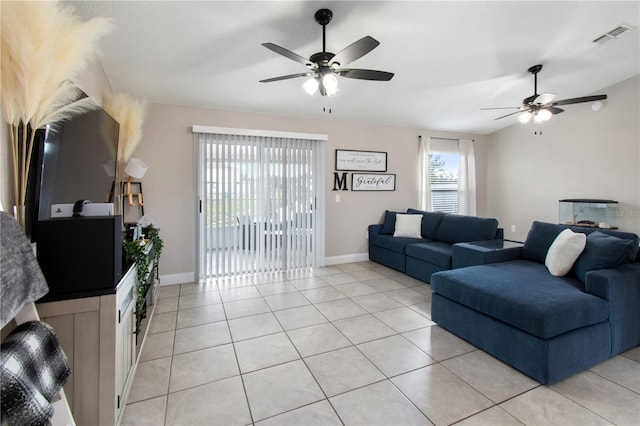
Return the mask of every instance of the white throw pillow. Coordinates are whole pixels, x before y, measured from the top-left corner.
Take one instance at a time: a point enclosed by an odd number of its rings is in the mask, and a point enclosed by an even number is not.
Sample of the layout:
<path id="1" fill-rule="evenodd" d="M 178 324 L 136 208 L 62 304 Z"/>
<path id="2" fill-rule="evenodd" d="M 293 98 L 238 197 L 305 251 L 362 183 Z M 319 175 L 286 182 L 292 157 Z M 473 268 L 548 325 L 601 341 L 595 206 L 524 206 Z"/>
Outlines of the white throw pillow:
<path id="1" fill-rule="evenodd" d="M 559 234 L 551 245 L 547 253 L 545 264 L 551 274 L 555 276 L 564 276 L 570 271 L 573 265 L 585 248 L 586 242 L 586 235 L 582 233 L 576 233 L 568 229 L 566 229 Z"/>
<path id="2" fill-rule="evenodd" d="M 421 230 L 422 214 L 396 214 L 396 218 L 395 229 L 393 236 L 398 237 L 421 238 Z"/>

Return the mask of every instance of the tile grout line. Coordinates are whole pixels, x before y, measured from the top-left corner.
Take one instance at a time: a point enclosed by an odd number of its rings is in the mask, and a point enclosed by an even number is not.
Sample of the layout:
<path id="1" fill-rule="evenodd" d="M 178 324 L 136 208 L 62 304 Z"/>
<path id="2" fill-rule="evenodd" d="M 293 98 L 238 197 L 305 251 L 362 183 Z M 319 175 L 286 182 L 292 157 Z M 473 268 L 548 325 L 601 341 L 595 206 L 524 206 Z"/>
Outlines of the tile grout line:
<path id="1" fill-rule="evenodd" d="M 169 406 L 169 398 L 171 382 L 171 374 L 173 366 L 173 360 L 175 347 L 177 324 L 178 318 L 178 314 L 180 310 L 180 298 L 182 291 L 182 286 L 179 287 L 177 306 L 176 307 L 176 316 L 173 333 L 173 341 L 171 347 L 171 358 L 169 368 L 169 377 L 167 383 L 167 392 L 165 396 L 165 408 L 163 418 L 163 424 L 166 426 L 167 421 L 167 417 Z"/>
<path id="2" fill-rule="evenodd" d="M 245 383 L 238 357 L 237 351 L 235 345 L 234 337 L 232 333 L 223 299 L 219 287 L 218 288 L 220 295 L 222 307 L 225 315 L 225 321 L 230 338 L 232 347 L 234 352 L 234 356 L 240 379 L 242 386 L 244 397 L 249 414 L 250 419 L 252 425 L 255 424 L 254 414 L 249 401 L 248 394 Z M 255 283 L 252 279 L 253 285 L 254 287 Z M 256 288 L 256 291 L 260 292 Z"/>
<path id="3" fill-rule="evenodd" d="M 357 345 L 349 337 L 344 335 L 340 329 L 333 323 L 335 322 L 325 317 L 328 321 L 335 329 L 351 343 L 351 346 L 345 347 L 347 348 L 334 349 L 316 354 L 310 355 L 308 358 L 336 351 L 341 349 L 345 349 L 352 347 L 356 349 L 361 356 L 366 360 L 382 375 L 383 379 L 379 380 L 369 383 L 363 385 L 331 396 L 331 398 L 361 389 L 375 384 L 380 383 L 387 381 L 391 383 L 395 387 L 392 381 L 381 371 L 377 365 L 366 356 Z M 338 417 L 340 421 L 344 424 L 343 420 L 323 388 L 318 381 L 312 370 L 307 363 L 306 359 L 300 353 L 298 349 L 285 331 L 289 340 L 292 345 L 296 350 L 298 354 L 318 386 L 324 394 L 326 399 Z M 374 318 L 376 318 L 373 313 L 369 312 L 365 309 L 367 313 L 362 315 L 358 315 L 355 317 L 361 316 L 370 315 Z M 391 336 L 385 336 L 380 338 L 360 343 L 367 343 L 371 341 L 380 340 Z M 400 333 L 392 329 L 395 333 L 394 336 L 400 336 Z M 409 402 L 415 406 L 404 394 L 402 394 Z M 385 294 L 378 291 L 372 294 Z M 417 407 L 415 408 L 423 415 L 425 414 L 420 411 Z M 311 301 L 311 305 L 315 307 L 315 303 Z M 354 317 L 348 317 L 342 319 L 352 318 Z M 362 283 L 362 280 L 356 281 Z M 346 297 L 351 300 L 353 298 Z M 323 316 L 322 312 L 320 312 Z M 428 354 L 425 355 L 429 356 Z"/>
<path id="4" fill-rule="evenodd" d="M 294 286 L 296 292 L 302 295 L 304 299 L 308 301 L 309 305 L 287 307 L 283 309 L 274 309 L 265 299 L 265 297 L 260 290 L 259 285 L 263 285 L 279 283 L 286 283 L 291 284 L 289 278 L 285 277 L 284 281 L 266 282 L 262 282 L 258 284 L 254 281 L 250 286 L 254 287 L 260 296 L 253 297 L 225 302 L 222 299 L 221 289 L 217 284 L 216 286 L 224 314 L 227 330 L 231 338 L 231 342 L 234 353 L 235 361 L 241 380 L 243 386 L 244 398 L 248 408 L 252 423 L 256 422 L 249 403 L 247 390 L 244 381 L 244 375 L 293 362 L 301 360 L 313 378 L 316 384 L 321 391 L 324 399 L 306 404 L 288 410 L 260 420 L 261 421 L 268 419 L 306 407 L 325 400 L 329 403 L 333 412 L 344 425 L 344 422 L 324 390 L 319 383 L 300 351 L 291 339 L 289 332 L 300 329 L 323 324 L 329 324 L 341 334 L 351 345 L 344 348 L 333 349 L 311 355 L 307 358 L 332 352 L 337 350 L 355 347 L 359 354 L 362 356 L 381 373 L 384 378 L 340 393 L 332 396 L 331 398 L 386 381 L 391 382 L 395 389 L 421 413 L 430 421 L 432 420 L 424 413 L 393 383 L 392 379 L 405 374 L 409 374 L 418 370 L 440 364 L 444 369 L 460 379 L 465 385 L 476 391 L 491 402 L 490 406 L 480 410 L 456 421 L 458 423 L 491 409 L 497 407 L 504 411 L 506 414 L 520 422 L 523 422 L 501 406 L 503 404 L 541 387 L 545 387 L 560 396 L 575 404 L 598 418 L 609 421 L 607 418 L 593 411 L 586 406 L 582 404 L 550 386 L 545 386 L 540 384 L 511 396 L 503 401 L 496 403 L 479 389 L 449 368 L 443 363 L 449 360 L 461 357 L 469 353 L 476 351 L 480 351 L 480 349 L 474 346 L 472 351 L 449 357 L 445 359 L 437 360 L 421 348 L 417 346 L 402 334 L 424 328 L 438 326 L 435 323 L 427 326 L 400 332 L 391 327 L 374 314 L 400 308 L 389 308 L 381 311 L 371 312 L 363 308 L 366 312 L 357 316 L 370 315 L 389 327 L 395 333 L 390 336 L 385 336 L 369 340 L 356 344 L 349 338 L 333 323 L 340 320 L 330 320 L 317 308 L 316 303 L 312 302 L 301 290 Z M 358 346 L 364 344 L 396 336 L 400 336 L 417 349 L 434 360 L 434 363 L 426 366 L 419 367 L 391 376 L 387 377 L 380 369 Z M 277 334 L 284 333 L 288 342 L 295 350 L 299 358 L 295 360 L 286 361 L 267 366 L 244 374 L 240 368 L 238 354 L 235 344 L 241 342 Z M 261 298 L 266 305 L 278 324 L 281 330 L 276 332 L 235 341 L 231 332 L 229 321 L 242 318 L 250 317 L 259 314 L 247 314 L 230 320 L 228 317 L 226 303 L 231 303 L 251 300 Z M 277 314 L 275 313 L 304 307 L 305 306 L 310 306 L 317 310 L 327 322 L 294 328 L 286 330 Z M 421 312 L 411 307 L 423 303 L 430 303 L 430 300 L 407 304 L 393 297 L 387 293 L 394 291 L 400 291 L 406 289 L 415 289 L 421 293 L 428 295 L 427 293 L 416 289 L 419 286 L 413 286 L 409 287 L 410 283 L 396 281 L 401 284 L 405 288 L 382 291 L 377 288 L 372 288 L 376 292 L 370 294 L 382 294 L 401 304 L 402 306 L 410 309 L 414 312 L 432 322 L 434 322 Z M 333 274 L 328 274 L 317 276 L 303 277 L 294 279 L 317 278 L 327 283 L 328 287 L 312 287 L 304 290 L 309 290 L 325 288 L 332 288 L 345 296 L 347 300 L 353 301 L 353 297 L 350 297 L 343 293 L 332 284 L 322 278 L 322 276 L 334 275 L 338 273 L 350 273 L 339 270 Z M 176 338 L 178 315 L 180 311 L 180 296 L 182 296 L 182 284 L 180 288 L 173 331 L 174 335 L 171 354 L 170 369 L 173 367 L 173 361 Z M 590 370 L 586 370 L 592 374 L 637 395 L 637 392 L 609 378 Z M 170 374 L 167 392 L 164 396 L 166 401 L 165 406 L 164 419 L 166 424 L 169 405 L 168 401 L 170 393 L 168 392 L 171 382 L 171 376 Z M 367 285 L 362 279 L 369 280 L 378 279 L 380 278 L 362 278 L 352 282 Z M 191 389 L 219 381 L 225 379 L 219 379 L 212 382 L 206 383 L 188 388 Z M 386 279 L 394 281 L 393 274 L 386 275 L 380 274 Z M 620 354 L 623 357 L 637 363 L 638 361 L 626 355 Z M 294 292 L 286 292 L 284 293 L 276 293 L 270 296 L 288 294 Z M 148 399 L 135 402 L 135 403 L 146 401 L 153 398 Z M 242 286 L 236 288 L 244 288 L 249 286 Z M 428 282 L 424 284 L 430 288 Z M 212 346 L 214 347 L 224 345 L 224 344 Z M 215 303 L 209 305 L 215 305 Z"/>
<path id="5" fill-rule="evenodd" d="M 545 385 L 548 389 L 555 392 L 565 398 L 566 398 L 577 405 L 585 409 L 594 415 L 615 425 L 615 422 L 605 417 L 601 414 L 597 413 L 590 408 L 584 405 L 580 402 L 574 399 L 570 396 L 565 394 L 558 389 L 555 388 L 555 383 L 550 385 Z M 625 387 L 618 383 L 612 381 L 606 377 L 600 375 L 588 369 L 580 373 L 589 373 L 599 377 L 614 385 L 622 388 L 628 390 L 637 395 L 638 394 L 634 391 Z"/>
<path id="6" fill-rule="evenodd" d="M 292 347 L 294 348 L 299 357 L 300 361 L 302 361 L 305 367 L 324 396 L 324 400 L 326 400 L 330 405 L 333 411 L 344 426 L 345 424 L 324 390 L 320 385 L 320 384 L 302 355 L 299 350 L 294 343 L 280 321 L 280 319 L 274 314 L 284 333 Z M 285 413 L 290 412 L 309 405 L 316 403 L 320 401 L 316 401 L 311 403 L 280 413 L 270 417 L 271 418 L 278 416 Z M 328 320 L 321 311 L 320 313 L 323 317 Z M 311 301 L 311 305 L 317 310 L 312 302 Z"/>
<path id="7" fill-rule="evenodd" d="M 173 357 L 174 355 L 173 350 L 175 347 L 175 333 L 178 329 L 177 328 L 177 317 L 179 312 L 181 311 L 180 306 L 180 298 L 183 296 L 187 296 L 195 294 L 199 294 L 204 292 L 194 292 L 185 294 L 182 294 L 182 285 L 180 285 L 179 292 L 177 298 L 177 306 L 176 311 L 169 311 L 165 313 L 176 312 L 176 321 L 173 330 L 167 330 L 167 332 L 174 331 L 174 338 L 172 344 L 172 348 L 171 355 L 167 356 L 172 358 L 171 362 L 173 362 Z M 295 346 L 291 341 L 286 331 L 280 322 L 275 314 L 275 312 L 292 309 L 305 306 L 313 306 L 315 309 L 315 303 L 307 299 L 310 303 L 309 305 L 297 306 L 281 309 L 274 311 L 269 304 L 265 301 L 269 307 L 271 311 L 283 330 L 275 333 L 270 333 L 262 336 L 258 336 L 241 340 L 242 341 L 250 340 L 256 338 L 262 337 L 279 333 L 284 332 L 287 336 L 293 347 L 297 350 Z M 225 306 L 225 302 L 222 299 L 221 291 L 227 289 L 221 289 L 219 285 L 216 284 L 216 289 L 207 290 L 203 293 L 217 291 L 219 296 L 220 296 L 221 304 L 225 313 L 225 319 L 220 321 L 213 321 L 216 322 L 226 321 L 230 336 L 231 334 L 228 321 L 230 320 L 227 316 Z M 217 305 L 217 303 L 212 303 L 199 306 L 195 306 L 181 310 L 184 311 L 192 309 L 196 309 L 208 306 Z M 231 303 L 254 299 L 253 296 L 252 298 L 242 299 L 230 301 L 226 303 Z M 320 311 L 320 313 L 335 329 L 335 324 L 327 318 Z M 245 288 L 259 285 L 254 283 L 254 284 L 242 286 L 237 288 Z M 322 287 L 316 287 L 310 289 L 334 287 L 331 284 L 327 283 L 329 285 Z M 320 277 L 322 276 L 313 276 L 313 275 L 306 278 L 318 278 L 323 281 L 327 282 Z M 197 385 L 187 388 L 179 390 L 181 391 L 191 389 L 202 385 Z M 234 352 L 236 355 L 236 360 L 238 367 L 239 367 L 239 363 L 237 357 L 237 352 L 235 352 L 235 344 L 234 347 Z M 185 352 L 186 353 L 190 353 L 199 351 L 204 349 L 194 349 L 196 350 Z M 352 341 L 345 336 L 345 337 L 353 346 L 357 346 Z M 313 356 L 334 351 L 333 350 L 327 351 L 321 353 L 315 354 Z M 270 367 L 272 366 L 268 366 L 254 371 L 259 371 Z M 290 282 L 286 279 L 283 281 L 277 281 L 274 283 L 285 282 Z M 226 344 L 222 344 L 211 346 L 214 347 L 223 346 Z M 376 293 L 381 294 L 385 293 L 378 290 L 376 290 Z M 374 315 L 368 311 L 367 313 L 361 315 Z M 163 357 L 146 360 L 150 361 L 163 358 Z M 245 317 L 256 315 L 255 313 L 250 315 L 246 315 Z M 300 359 L 305 359 L 299 353 Z M 283 363 L 273 365 L 275 366 L 285 364 Z M 341 335 L 343 335 L 338 328 L 337 330 Z M 264 300 L 264 296 L 258 296 L 254 298 L 262 297 Z M 241 376 L 243 374 L 239 368 L 240 374 Z M 332 274 L 328 274 L 323 276 L 334 275 Z M 296 290 L 303 295 L 300 290 Z M 396 332 L 396 336 L 401 333 Z M 374 339 L 370 341 L 378 340 L 379 339 Z M 355 281 L 360 283 L 363 281 Z M 202 325 L 206 325 L 210 323 L 205 324 L 199 324 Z M 167 395 L 171 393 L 167 391 Z M 233 338 L 231 343 L 234 343 Z M 347 296 L 348 299 L 352 299 L 351 298 Z M 269 282 L 264 284 L 270 284 Z M 237 318 L 243 318 L 242 316 Z M 395 309 L 394 307 L 390 309 Z M 350 316 L 346 318 L 351 318 Z M 236 317 L 232 319 L 237 319 Z M 190 328 L 189 326 L 185 328 Z M 388 335 L 384 337 L 389 337 Z M 365 341 L 361 343 L 366 343 Z M 218 381 L 224 379 L 219 379 Z"/>
<path id="8" fill-rule="evenodd" d="M 275 312 L 268 303 L 267 304 L 271 309 L 271 311 L 274 316 L 282 329 L 282 331 L 287 337 L 291 345 L 296 351 L 298 355 L 300 360 L 302 361 L 319 388 L 325 397 L 325 399 L 330 405 L 340 421 L 344 424 L 344 422 L 335 408 L 324 390 L 313 373 L 313 372 L 307 363 L 305 358 L 301 355 L 298 349 L 293 342 L 290 337 L 286 330 L 275 313 Z M 332 323 L 334 322 L 330 320 L 320 312 L 321 315 L 342 335 L 350 342 L 352 347 L 354 347 L 380 372 L 384 379 L 376 382 L 367 384 L 362 386 L 363 387 L 369 386 L 376 383 L 388 380 L 384 374 L 364 355 L 348 337 L 344 336 L 340 330 Z M 275 417 L 282 414 L 293 411 L 306 406 L 319 402 L 320 401 L 316 401 L 309 404 L 306 404 L 300 407 L 297 407 L 275 415 L 268 418 Z M 315 303 L 310 300 L 303 294 L 301 290 L 294 286 L 302 296 L 310 302 L 310 306 L 312 306 L 317 310 Z M 289 362 L 295 362 L 296 360 L 292 361 L 289 361 L 271 366 L 265 367 L 261 369 L 253 371 L 258 371 L 267 369 L 277 365 L 283 365 Z M 362 387 L 358 387 L 332 396 L 333 397 L 361 388 Z M 292 309 L 298 308 L 296 307 L 292 307 L 290 308 L 282 309 L 277 311 Z M 335 349 L 328 351 L 322 353 L 328 353 L 334 351 L 338 349 Z M 315 354 L 312 356 L 321 355 L 319 354 Z M 320 278 L 322 281 L 322 277 L 317 277 Z M 323 286 L 318 288 L 324 288 Z M 330 288 L 332 286 L 329 284 Z M 272 333 L 271 335 L 276 333 Z"/>
<path id="9" fill-rule="evenodd" d="M 587 370 L 585 370 L 609 382 L 614 385 L 616 385 L 633 393 L 640 396 L 640 393 L 620 383 L 614 381 L 610 378 L 596 372 L 592 370 L 593 366 Z M 629 359 L 631 358 L 626 358 Z"/>

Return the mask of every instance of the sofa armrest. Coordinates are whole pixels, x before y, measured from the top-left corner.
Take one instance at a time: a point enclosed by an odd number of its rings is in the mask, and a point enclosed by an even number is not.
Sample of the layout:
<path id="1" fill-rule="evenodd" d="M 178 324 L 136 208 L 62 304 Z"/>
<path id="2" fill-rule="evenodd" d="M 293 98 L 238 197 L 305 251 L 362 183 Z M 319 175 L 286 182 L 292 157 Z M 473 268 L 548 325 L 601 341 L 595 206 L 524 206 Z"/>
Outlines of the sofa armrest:
<path id="1" fill-rule="evenodd" d="M 612 302 L 619 300 L 632 298 L 631 292 L 640 291 L 640 263 L 635 263 L 631 264 L 625 264 L 613 269 L 604 269 L 591 271 L 586 274 L 585 287 L 586 292 Z M 640 298 L 636 298 L 635 303 L 640 306 Z"/>
<path id="2" fill-rule="evenodd" d="M 612 332 L 612 356 L 640 344 L 640 263 L 622 265 L 616 268 L 591 271 L 586 274 L 585 287 L 585 292 L 609 301 L 610 309 L 610 320 Z"/>
<path id="3" fill-rule="evenodd" d="M 497 228 L 495 239 L 500 239 L 500 240 L 504 239 L 504 228 L 499 228 L 501 227 Z"/>
<path id="4" fill-rule="evenodd" d="M 374 224 L 368 226 L 368 233 L 369 237 L 380 234 L 380 232 L 382 229 L 383 224 Z"/>
<path id="5" fill-rule="evenodd" d="M 497 240 L 488 240 L 486 241 L 460 243 L 454 244 L 452 248 L 452 268 L 457 268 L 494 263 L 516 260 L 521 259 L 522 248 L 522 244 L 509 241 Z"/>

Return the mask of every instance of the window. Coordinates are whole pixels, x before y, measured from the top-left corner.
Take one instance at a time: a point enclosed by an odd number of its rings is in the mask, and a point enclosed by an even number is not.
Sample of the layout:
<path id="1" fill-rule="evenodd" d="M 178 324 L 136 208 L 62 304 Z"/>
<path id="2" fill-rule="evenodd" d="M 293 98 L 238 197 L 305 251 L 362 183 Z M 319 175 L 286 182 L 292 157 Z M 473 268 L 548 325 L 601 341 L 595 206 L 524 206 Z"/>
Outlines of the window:
<path id="1" fill-rule="evenodd" d="M 458 140 L 437 139 L 432 138 L 428 164 L 429 170 L 429 175 L 431 206 L 431 211 L 441 211 L 449 213 L 459 213 L 459 178 L 460 156 L 458 149 Z"/>
<path id="2" fill-rule="evenodd" d="M 438 211 L 468 215 L 476 215 L 475 157 L 473 144 L 473 140 L 464 140 L 429 138 L 423 139 L 420 135 L 419 140 L 418 171 L 418 207 L 423 210 Z"/>

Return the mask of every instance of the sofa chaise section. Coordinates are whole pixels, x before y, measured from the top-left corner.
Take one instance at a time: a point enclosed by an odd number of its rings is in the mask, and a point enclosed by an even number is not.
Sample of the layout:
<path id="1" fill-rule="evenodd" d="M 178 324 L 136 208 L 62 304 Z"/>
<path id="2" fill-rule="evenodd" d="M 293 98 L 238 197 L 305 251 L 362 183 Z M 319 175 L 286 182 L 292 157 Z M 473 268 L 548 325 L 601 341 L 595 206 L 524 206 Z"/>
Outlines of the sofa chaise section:
<path id="1" fill-rule="evenodd" d="M 632 249 L 623 263 L 611 268 L 588 270 L 584 275 L 575 270 L 564 276 L 553 276 L 544 264 L 544 256 L 556 236 L 567 227 L 553 224 L 534 223 L 519 259 L 446 271 L 434 274 L 432 278 L 432 320 L 452 332 L 542 383 L 552 383 L 590 367 L 640 343 L 640 262 L 633 260 L 638 247 L 638 237 L 634 234 L 615 232 L 607 233 L 631 242 Z M 581 256 L 587 256 L 591 239 L 587 238 L 587 247 Z M 592 233 L 591 230 L 577 229 L 578 232 Z"/>

